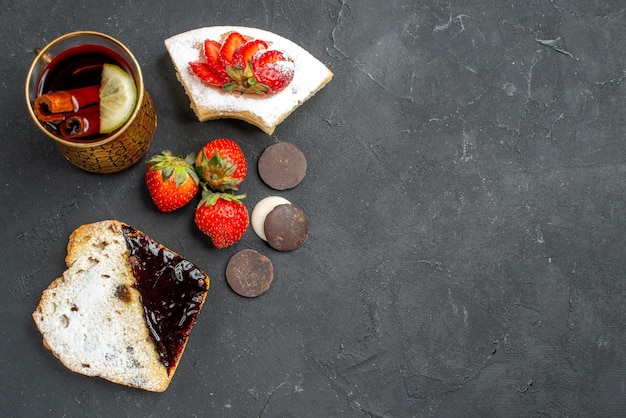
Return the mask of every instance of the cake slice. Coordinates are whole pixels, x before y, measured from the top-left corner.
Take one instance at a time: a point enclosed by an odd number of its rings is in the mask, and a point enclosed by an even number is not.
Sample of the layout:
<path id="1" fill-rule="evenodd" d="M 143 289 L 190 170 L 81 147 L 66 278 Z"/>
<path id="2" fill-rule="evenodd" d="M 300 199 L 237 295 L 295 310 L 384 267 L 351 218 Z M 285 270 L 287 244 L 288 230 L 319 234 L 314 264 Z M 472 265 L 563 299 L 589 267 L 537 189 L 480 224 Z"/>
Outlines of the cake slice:
<path id="1" fill-rule="evenodd" d="M 277 126 L 298 107 L 324 87 L 333 78 L 333 73 L 322 63 L 304 49 L 290 40 L 271 32 L 259 29 L 239 26 L 212 26 L 193 30 L 173 36 L 165 40 L 165 45 L 176 70 L 176 74 L 190 100 L 190 105 L 200 122 L 222 118 L 231 118 L 243 120 L 256 126 L 268 134 L 272 134 Z M 229 93 L 206 84 L 190 70 L 190 63 L 200 60 L 204 55 L 204 41 L 210 40 L 222 43 L 231 32 L 238 32 L 249 40 L 259 39 L 266 42 L 268 49 L 280 51 L 293 60 L 293 78 L 287 87 L 275 94 L 249 94 Z"/>
<path id="2" fill-rule="evenodd" d="M 66 256 L 67 270 L 44 290 L 40 301 L 32 316 L 43 337 L 43 343 L 66 367 L 75 372 L 90 376 L 98 376 L 113 382 L 150 391 L 161 392 L 167 388 L 173 376 L 187 343 L 190 332 L 203 305 L 210 283 L 207 275 L 192 263 L 127 224 L 111 220 L 79 226 L 70 236 Z"/>

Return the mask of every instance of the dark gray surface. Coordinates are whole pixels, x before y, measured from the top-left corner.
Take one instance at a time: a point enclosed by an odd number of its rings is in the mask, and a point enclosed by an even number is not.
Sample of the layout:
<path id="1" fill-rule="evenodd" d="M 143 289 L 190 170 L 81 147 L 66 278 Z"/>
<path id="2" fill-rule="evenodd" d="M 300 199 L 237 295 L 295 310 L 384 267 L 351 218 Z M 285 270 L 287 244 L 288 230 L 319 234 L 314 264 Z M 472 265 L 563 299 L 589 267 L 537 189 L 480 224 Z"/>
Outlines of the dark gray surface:
<path id="1" fill-rule="evenodd" d="M 4 291 L 0 293 L 1 416 L 186 416 L 307 416 L 389 417 L 620 416 L 626 409 L 625 197 L 626 15 L 623 1 L 353 1 L 107 2 L 46 2 L 3 2 L 0 53 L 1 223 Z M 278 194 L 305 208 L 310 218 L 309 241 L 295 253 L 279 253 L 268 248 L 250 229 L 241 244 L 218 252 L 193 226 L 192 206 L 170 215 L 155 211 L 142 181 L 144 162 L 118 175 L 100 176 L 80 171 L 65 161 L 52 142 L 34 128 L 25 107 L 22 85 L 35 48 L 66 32 L 82 29 L 103 31 L 127 44 L 140 62 L 161 119 L 151 153 L 167 148 L 183 154 L 216 137 L 227 136 L 240 142 L 253 168 L 243 187 L 250 207 L 268 194 Z M 45 349 L 30 317 L 43 289 L 64 270 L 66 239 L 77 225 L 109 218 L 125 221 L 202 266 L 213 279 L 208 299 L 171 386 L 164 394 L 153 394 L 70 373 Z M 297 42 L 334 71 L 334 81 L 280 125 L 273 136 L 238 121 L 196 122 L 162 43 L 170 35 L 199 27 L 236 23 L 271 30 Z M 253 167 L 264 147 L 279 141 L 294 141 L 304 152 L 310 165 L 306 179 L 294 190 L 274 193 L 260 181 Z M 256 300 L 239 297 L 229 289 L 223 274 L 230 255 L 242 248 L 256 248 L 272 259 L 277 277 L 268 292 Z"/>

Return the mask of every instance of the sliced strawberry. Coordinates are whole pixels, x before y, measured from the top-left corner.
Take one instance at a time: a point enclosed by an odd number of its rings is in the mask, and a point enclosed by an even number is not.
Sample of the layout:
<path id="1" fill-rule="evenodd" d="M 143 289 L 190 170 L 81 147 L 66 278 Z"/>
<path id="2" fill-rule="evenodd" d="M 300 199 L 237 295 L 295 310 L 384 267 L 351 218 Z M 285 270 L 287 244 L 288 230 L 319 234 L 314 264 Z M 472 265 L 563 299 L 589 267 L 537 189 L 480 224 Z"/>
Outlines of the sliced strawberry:
<path id="1" fill-rule="evenodd" d="M 225 84 L 231 80 L 224 74 L 214 70 L 208 63 L 200 62 L 191 62 L 189 64 L 191 71 L 205 83 L 212 86 L 221 87 Z"/>
<path id="2" fill-rule="evenodd" d="M 233 30 L 227 37 L 224 41 L 219 51 L 219 56 L 221 63 L 225 66 L 232 66 L 233 56 L 235 50 L 245 43 L 246 39 L 239 33 Z"/>
<path id="3" fill-rule="evenodd" d="M 264 40 L 247 38 L 235 31 L 231 31 L 226 37 L 223 43 L 208 39 L 203 43 L 206 62 L 200 61 L 190 63 L 190 68 L 192 72 L 208 85 L 222 88 L 222 92 L 231 92 L 264 94 L 272 94 L 280 91 L 290 84 L 294 76 L 294 63 L 292 59 L 281 51 L 268 49 L 268 44 Z"/>
<path id="4" fill-rule="evenodd" d="M 283 61 L 279 62 L 273 63 L 264 66 L 256 70 L 254 74 L 257 82 L 258 83 L 268 87 L 267 94 L 277 93 L 287 87 L 293 79 L 294 73 L 294 69 L 293 64 L 287 61 Z"/>
<path id="5" fill-rule="evenodd" d="M 268 46 L 266 42 L 260 39 L 255 39 L 246 42 L 234 51 L 232 61 L 233 65 L 238 65 L 244 69 L 248 63 L 252 61 L 252 57 L 259 51 L 267 49 Z"/>
<path id="6" fill-rule="evenodd" d="M 294 64 L 292 60 L 281 52 L 276 50 L 267 50 L 258 53 L 253 58 L 253 72 L 257 83 L 267 87 L 266 93 L 271 94 L 279 92 L 289 85 L 293 79 L 294 75 Z"/>
<path id="7" fill-rule="evenodd" d="M 207 39 L 204 43 L 204 53 L 208 63 L 216 65 L 219 64 L 219 52 L 222 45 L 218 42 L 213 40 Z"/>
<path id="8" fill-rule="evenodd" d="M 282 52 L 277 50 L 267 50 L 260 52 L 253 57 L 252 64 L 254 69 L 261 67 L 274 62 L 281 61 L 290 61 L 292 60 Z"/>
<path id="9" fill-rule="evenodd" d="M 224 80 L 224 84 L 230 81 L 229 77 L 219 57 L 219 52 L 221 48 L 221 44 L 218 42 L 213 40 L 207 39 L 204 43 L 204 54 L 208 65 L 212 71 L 212 72 L 220 77 Z"/>

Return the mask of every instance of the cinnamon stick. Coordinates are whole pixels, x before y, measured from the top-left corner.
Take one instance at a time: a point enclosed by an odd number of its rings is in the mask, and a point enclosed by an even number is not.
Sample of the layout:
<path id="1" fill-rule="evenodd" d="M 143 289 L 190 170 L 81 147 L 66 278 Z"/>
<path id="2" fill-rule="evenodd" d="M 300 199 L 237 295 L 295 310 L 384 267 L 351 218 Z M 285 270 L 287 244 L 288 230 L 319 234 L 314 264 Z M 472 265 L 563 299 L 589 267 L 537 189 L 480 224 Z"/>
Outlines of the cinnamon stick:
<path id="1" fill-rule="evenodd" d="M 66 139 L 78 139 L 93 135 L 98 135 L 100 128 L 100 116 L 99 105 L 93 105 L 84 108 L 67 117 L 58 124 L 58 131 L 61 136 Z"/>
<path id="2" fill-rule="evenodd" d="M 90 106 L 99 102 L 99 94 L 100 86 L 96 85 L 75 89 L 47 93 L 39 96 L 35 99 L 33 109 L 37 118 L 43 122 L 51 122 L 55 123 L 64 120 L 69 112 L 76 112 L 85 107 Z"/>

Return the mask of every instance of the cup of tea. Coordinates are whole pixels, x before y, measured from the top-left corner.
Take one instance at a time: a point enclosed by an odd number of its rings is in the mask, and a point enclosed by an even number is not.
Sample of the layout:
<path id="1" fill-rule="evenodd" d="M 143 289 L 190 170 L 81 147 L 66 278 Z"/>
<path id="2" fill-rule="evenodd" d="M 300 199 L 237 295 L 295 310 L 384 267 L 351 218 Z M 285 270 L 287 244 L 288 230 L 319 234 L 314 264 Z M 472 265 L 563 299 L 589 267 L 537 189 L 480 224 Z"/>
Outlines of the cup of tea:
<path id="1" fill-rule="evenodd" d="M 150 148 L 157 126 L 157 115 L 153 101 L 144 87 L 142 74 L 139 64 L 128 48 L 109 35 L 91 31 L 79 31 L 63 35 L 39 50 L 28 72 L 25 89 L 28 110 L 37 127 L 46 135 L 53 140 L 66 159 L 83 170 L 96 173 L 117 173 L 133 165 L 143 158 Z"/>

